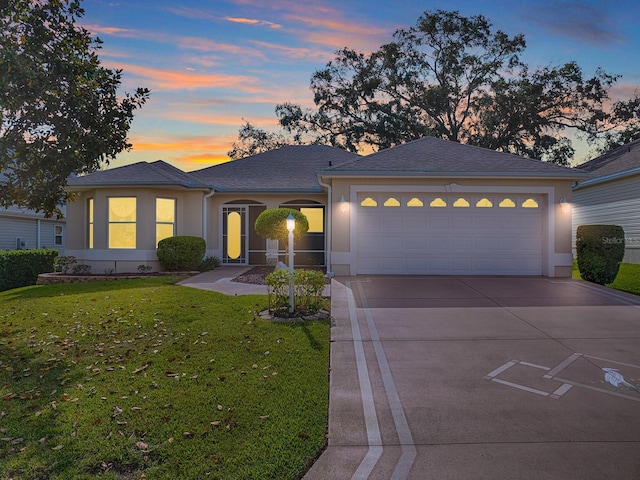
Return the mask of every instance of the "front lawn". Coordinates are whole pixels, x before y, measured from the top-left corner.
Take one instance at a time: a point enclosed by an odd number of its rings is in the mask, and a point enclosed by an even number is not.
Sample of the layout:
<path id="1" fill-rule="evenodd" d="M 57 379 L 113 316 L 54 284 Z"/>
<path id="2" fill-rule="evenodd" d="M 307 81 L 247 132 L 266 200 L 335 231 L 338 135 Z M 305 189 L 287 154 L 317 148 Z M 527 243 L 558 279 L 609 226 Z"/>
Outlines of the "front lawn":
<path id="1" fill-rule="evenodd" d="M 620 266 L 619 272 L 614 282 L 606 286 L 608 287 L 638 295 L 640 295 L 640 264 L 634 264 L 622 263 Z M 574 261 L 573 268 L 573 278 L 581 279 L 576 260 Z"/>
<path id="2" fill-rule="evenodd" d="M 266 296 L 234 297 L 173 285 L 174 278 L 147 279 L 30 287 L 0 293 L 0 478 L 30 479 L 124 479 L 186 479 L 205 478 L 228 479 L 296 479 L 324 447 L 328 405 L 329 322 L 323 321 L 300 323 L 272 323 L 256 315 L 267 303 Z"/>

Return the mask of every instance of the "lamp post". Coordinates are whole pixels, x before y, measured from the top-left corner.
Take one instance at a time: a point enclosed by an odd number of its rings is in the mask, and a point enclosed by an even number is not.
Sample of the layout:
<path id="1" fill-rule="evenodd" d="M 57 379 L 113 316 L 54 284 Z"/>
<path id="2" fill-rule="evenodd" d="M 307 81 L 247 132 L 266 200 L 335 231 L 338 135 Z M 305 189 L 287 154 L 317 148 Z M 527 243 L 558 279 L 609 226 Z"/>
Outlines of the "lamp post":
<path id="1" fill-rule="evenodd" d="M 288 263 L 289 275 L 289 312 L 293 314 L 294 308 L 294 292 L 293 286 L 294 264 L 293 239 L 293 232 L 295 228 L 295 219 L 291 213 L 290 213 L 286 219 L 286 224 L 288 232 L 288 241 L 289 259 Z"/>

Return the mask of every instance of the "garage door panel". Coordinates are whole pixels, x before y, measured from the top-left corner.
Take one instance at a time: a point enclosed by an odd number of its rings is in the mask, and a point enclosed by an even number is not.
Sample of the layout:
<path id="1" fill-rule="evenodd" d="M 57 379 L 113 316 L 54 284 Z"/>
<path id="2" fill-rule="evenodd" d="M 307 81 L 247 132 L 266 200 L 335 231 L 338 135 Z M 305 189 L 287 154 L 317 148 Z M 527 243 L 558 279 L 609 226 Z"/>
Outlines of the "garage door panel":
<path id="1" fill-rule="evenodd" d="M 469 215 L 457 215 L 453 214 L 450 218 L 450 228 L 454 231 L 468 231 L 469 226 L 473 224 L 473 216 Z"/>
<path id="2" fill-rule="evenodd" d="M 436 252 L 440 251 L 449 250 L 451 242 L 449 237 L 427 237 L 425 242 L 426 246 L 430 252 Z"/>
<path id="3" fill-rule="evenodd" d="M 474 250 L 480 252 L 484 251 L 487 252 L 491 252 L 495 251 L 495 246 L 496 238 L 492 236 L 493 237 L 475 237 L 473 240 L 473 246 Z"/>
<path id="4" fill-rule="evenodd" d="M 408 207 L 404 201 L 400 207 L 358 207 L 357 240 L 357 273 L 465 274 L 489 275 L 510 274 L 537 275 L 542 274 L 543 212 L 541 208 L 522 208 L 519 201 L 511 208 L 499 208 L 496 200 L 491 207 L 477 207 L 477 198 L 469 196 L 469 207 L 452 208 L 452 203 L 462 195 L 439 195 L 449 206 L 445 208 L 430 207 L 430 201 L 425 200 L 423 206 Z M 401 198 L 392 192 L 381 196 Z M 408 198 L 420 195 L 402 194 Z M 510 195 L 516 200 L 518 195 Z"/>
<path id="5" fill-rule="evenodd" d="M 461 237 L 460 236 L 456 236 L 451 239 L 451 247 L 454 252 L 459 251 L 457 252 L 464 253 L 473 250 L 473 238 L 469 236 L 465 236 Z"/>
<path id="6" fill-rule="evenodd" d="M 438 215 L 433 215 L 433 217 L 430 213 L 427 217 L 427 228 L 431 230 L 449 230 L 449 222 L 450 220 L 448 216 Z"/>
<path id="7" fill-rule="evenodd" d="M 401 216 L 398 211 L 398 215 L 390 215 L 386 214 L 381 217 L 381 226 L 387 230 L 392 229 L 396 229 L 400 230 L 403 226 L 403 220 Z"/>
<path id="8" fill-rule="evenodd" d="M 411 250 L 424 250 L 426 247 L 425 236 L 408 236 L 404 238 L 404 251 Z"/>
<path id="9" fill-rule="evenodd" d="M 475 217 L 472 219 L 473 225 L 474 230 L 481 231 L 494 231 L 496 228 L 496 220 L 493 216 L 483 215 L 481 216 Z"/>

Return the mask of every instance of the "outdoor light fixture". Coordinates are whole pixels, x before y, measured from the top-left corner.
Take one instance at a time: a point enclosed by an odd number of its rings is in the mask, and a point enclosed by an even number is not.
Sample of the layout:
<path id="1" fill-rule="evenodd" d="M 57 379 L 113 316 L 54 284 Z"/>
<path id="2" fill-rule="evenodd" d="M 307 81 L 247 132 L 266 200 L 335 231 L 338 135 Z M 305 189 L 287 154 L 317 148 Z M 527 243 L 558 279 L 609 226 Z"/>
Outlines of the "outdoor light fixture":
<path id="1" fill-rule="evenodd" d="M 343 194 L 340 199 L 340 208 L 343 213 L 346 213 L 348 204 Z"/>
<path id="2" fill-rule="evenodd" d="M 565 197 L 562 197 L 560 201 L 560 205 L 563 213 L 566 214 L 570 212 L 570 204 L 567 202 Z"/>
<path id="3" fill-rule="evenodd" d="M 295 227 L 295 219 L 291 213 L 290 213 L 286 219 L 286 224 L 288 232 L 288 240 L 289 260 L 288 264 L 289 276 L 289 311 L 291 314 L 294 310 L 293 278 L 294 270 L 294 263 L 293 240 L 293 234 Z"/>

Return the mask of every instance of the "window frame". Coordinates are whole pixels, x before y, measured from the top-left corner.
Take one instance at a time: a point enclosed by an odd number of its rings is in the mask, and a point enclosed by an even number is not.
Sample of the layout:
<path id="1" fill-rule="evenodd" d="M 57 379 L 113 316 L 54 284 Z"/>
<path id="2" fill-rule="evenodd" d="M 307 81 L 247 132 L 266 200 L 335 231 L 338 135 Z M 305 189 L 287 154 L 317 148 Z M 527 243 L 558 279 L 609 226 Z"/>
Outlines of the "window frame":
<path id="1" fill-rule="evenodd" d="M 138 206 L 137 197 L 133 196 L 112 196 L 107 198 L 107 209 L 108 239 L 107 245 L 108 249 L 112 250 L 133 249 L 137 249 L 137 212 Z M 115 221 L 111 220 L 112 207 L 111 202 L 112 199 L 132 199 L 134 202 L 134 207 L 133 212 L 134 220 L 121 221 Z M 112 226 L 125 225 L 133 225 L 133 246 L 112 246 Z"/>
<path id="2" fill-rule="evenodd" d="M 169 238 L 175 236 L 177 231 L 177 199 L 173 197 L 156 197 L 155 202 L 155 234 L 156 248 L 160 240 L 165 238 Z M 173 221 L 170 222 L 166 221 L 160 221 L 158 217 L 158 200 L 169 200 L 173 201 Z M 172 225 L 172 234 L 159 239 L 158 230 L 159 225 Z"/>

